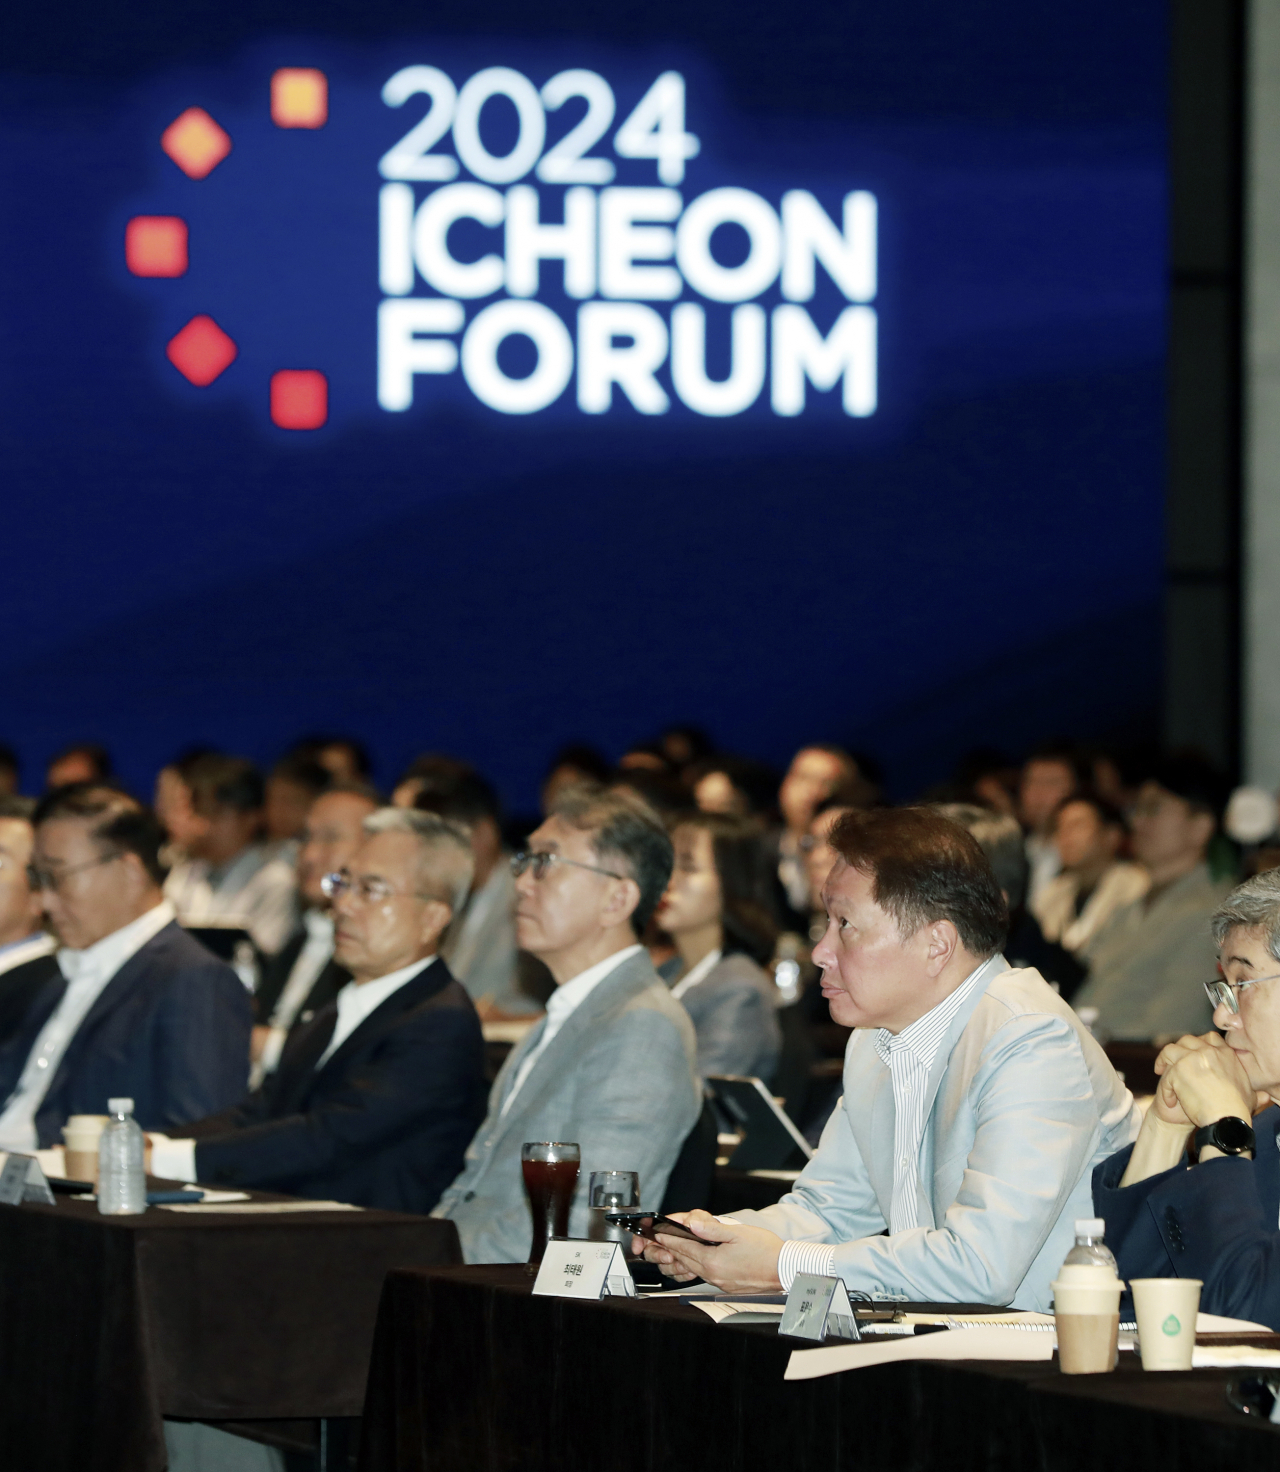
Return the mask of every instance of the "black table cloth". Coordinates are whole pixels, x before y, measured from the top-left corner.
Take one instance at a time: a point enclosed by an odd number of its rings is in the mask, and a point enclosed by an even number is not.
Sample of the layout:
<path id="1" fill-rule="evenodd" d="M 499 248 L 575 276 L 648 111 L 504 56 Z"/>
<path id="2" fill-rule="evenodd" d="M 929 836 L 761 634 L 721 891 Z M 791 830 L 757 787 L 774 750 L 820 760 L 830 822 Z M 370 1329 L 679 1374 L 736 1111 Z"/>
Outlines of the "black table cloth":
<path id="1" fill-rule="evenodd" d="M 777 1472 L 786 1469 L 873 1469 L 883 1472 L 1099 1472 L 1112 1467 L 1130 1472 L 1260 1472 L 1280 1466 L 1280 1431 L 1248 1420 L 1225 1405 L 1227 1371 L 1145 1374 L 1126 1353 L 1120 1370 L 1108 1376 L 1064 1377 L 1047 1363 L 903 1362 L 802 1382 L 782 1380 L 792 1346 L 771 1327 L 724 1326 L 670 1297 L 593 1303 L 531 1296 L 531 1279 L 517 1266 L 394 1272 L 386 1282 L 379 1314 L 361 1440 L 360 1472 Z"/>
<path id="2" fill-rule="evenodd" d="M 152 1208 L 138 1217 L 101 1217 L 94 1204 L 60 1197 L 55 1206 L 0 1206 L 0 1467 L 18 1472 L 161 1472 L 166 1463 L 163 1416 L 217 1421 L 349 1417 L 360 1414 L 381 1285 L 389 1269 L 460 1262 L 454 1224 L 382 1211 L 337 1211 L 271 1215 L 197 1215 Z"/>

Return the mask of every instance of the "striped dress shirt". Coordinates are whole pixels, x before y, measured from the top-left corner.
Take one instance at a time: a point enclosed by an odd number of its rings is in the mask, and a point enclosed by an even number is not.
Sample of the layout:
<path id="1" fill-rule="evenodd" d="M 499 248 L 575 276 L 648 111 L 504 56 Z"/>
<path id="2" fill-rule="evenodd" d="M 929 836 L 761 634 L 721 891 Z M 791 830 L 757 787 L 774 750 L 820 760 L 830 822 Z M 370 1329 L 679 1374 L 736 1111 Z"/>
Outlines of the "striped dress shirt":
<path id="1" fill-rule="evenodd" d="M 928 1080 L 939 1049 L 956 1016 L 988 970 L 1003 959 L 998 954 L 977 967 L 953 992 L 897 1035 L 885 1029 L 877 1030 L 876 1052 L 890 1072 L 895 1108 L 894 1141 L 894 1174 L 889 1225 L 890 1235 L 918 1227 L 918 1161 L 926 1123 L 925 1106 Z M 834 1248 L 827 1244 L 790 1241 L 784 1243 L 779 1256 L 778 1275 L 783 1288 L 788 1291 L 797 1273 L 804 1272 L 834 1277 Z"/>

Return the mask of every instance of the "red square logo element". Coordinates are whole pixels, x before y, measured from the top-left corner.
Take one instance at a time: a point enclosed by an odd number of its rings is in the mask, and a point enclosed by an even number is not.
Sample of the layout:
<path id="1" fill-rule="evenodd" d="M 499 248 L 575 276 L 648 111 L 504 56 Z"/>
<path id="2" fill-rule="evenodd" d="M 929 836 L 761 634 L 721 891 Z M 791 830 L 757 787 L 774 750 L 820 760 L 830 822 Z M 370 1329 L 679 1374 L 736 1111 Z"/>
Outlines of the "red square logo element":
<path id="1" fill-rule="evenodd" d="M 201 314 L 193 318 L 167 345 L 166 354 L 175 367 L 192 383 L 201 387 L 209 385 L 227 368 L 237 355 L 237 345 L 209 316 Z"/>
<path id="2" fill-rule="evenodd" d="M 188 228 L 185 221 L 177 217 L 138 216 L 129 220 L 126 227 L 125 252 L 127 267 L 132 274 L 141 277 L 175 278 L 184 275 L 188 268 Z"/>
<path id="3" fill-rule="evenodd" d="M 273 122 L 280 128 L 318 129 L 326 124 L 328 113 L 327 78 L 323 71 L 307 68 L 280 68 L 273 73 L 271 81 L 271 114 Z"/>
<path id="4" fill-rule="evenodd" d="M 161 148 L 191 179 L 203 179 L 227 156 L 232 146 L 230 137 L 210 115 L 201 108 L 193 107 L 183 112 L 161 135 Z"/>
<path id="5" fill-rule="evenodd" d="M 279 427 L 294 430 L 313 430 L 321 427 L 327 422 L 327 379 L 323 373 L 313 370 L 284 370 L 273 373 L 270 384 L 270 411 L 272 422 Z"/>

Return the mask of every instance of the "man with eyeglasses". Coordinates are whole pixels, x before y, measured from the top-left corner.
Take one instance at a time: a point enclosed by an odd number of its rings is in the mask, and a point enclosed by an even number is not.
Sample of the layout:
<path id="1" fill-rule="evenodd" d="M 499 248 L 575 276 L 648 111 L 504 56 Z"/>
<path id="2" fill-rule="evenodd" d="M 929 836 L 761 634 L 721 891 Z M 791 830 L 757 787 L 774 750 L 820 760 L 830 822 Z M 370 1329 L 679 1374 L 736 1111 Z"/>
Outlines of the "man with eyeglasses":
<path id="1" fill-rule="evenodd" d="M 1202 1279 L 1201 1307 L 1206 1311 L 1260 1322 L 1280 1330 L 1280 1108 L 1280 991 L 1280 871 L 1268 871 L 1243 883 L 1228 896 L 1211 918 L 1212 934 L 1218 947 L 1220 976 L 1204 984 L 1218 1031 L 1166 1045 L 1157 1059 L 1158 1089 L 1135 1144 L 1098 1166 L 1093 1179 L 1095 1208 L 1107 1220 L 1107 1235 L 1123 1277 L 1173 1276 Z"/>
<path id="2" fill-rule="evenodd" d="M 178 1126 L 226 1105 L 243 1093 L 247 1077 L 250 1009 L 247 993 L 235 973 L 182 931 L 161 891 L 165 871 L 158 857 L 163 835 L 153 814 L 120 790 L 87 782 L 54 790 L 35 808 L 31 875 L 48 921 L 60 941 L 57 969 L 31 998 L 19 1028 L 0 1050 L 0 1148 L 25 1151 L 61 1143 L 61 1127 L 72 1113 L 103 1114 L 109 1096 L 133 1097 L 138 1122 L 151 1129 Z"/>
<path id="3" fill-rule="evenodd" d="M 438 953 L 440 937 L 467 895 L 472 875 L 471 845 L 465 829 L 434 815 L 385 807 L 365 817 L 362 841 L 342 870 L 325 878 L 335 924 L 335 958 L 352 976 L 330 1004 L 290 1033 L 276 1070 L 240 1104 L 166 1137 L 152 1136 L 152 1170 L 159 1176 L 220 1186 L 247 1186 L 370 1207 L 426 1213 L 461 1167 L 464 1151 L 483 1110 L 483 1043 L 475 1008 Z"/>
<path id="4" fill-rule="evenodd" d="M 465 1168 L 432 1214 L 456 1221 L 468 1263 L 524 1262 L 530 1251 L 532 1224 L 521 1173 L 521 1145 L 533 1141 L 577 1142 L 582 1161 L 569 1221 L 570 1236 L 587 1236 L 589 1175 L 596 1170 L 638 1171 L 642 1204 L 659 1206 L 669 1174 L 702 1106 L 695 1037 L 689 1017 L 658 977 L 639 939 L 671 876 L 672 844 L 657 815 L 633 793 L 579 788 L 562 793 L 544 823 L 530 836 L 527 852 L 515 855 L 517 942 L 545 962 L 557 984 L 546 1013 L 509 1056 L 490 1092 L 488 1115 L 467 1152 Z"/>

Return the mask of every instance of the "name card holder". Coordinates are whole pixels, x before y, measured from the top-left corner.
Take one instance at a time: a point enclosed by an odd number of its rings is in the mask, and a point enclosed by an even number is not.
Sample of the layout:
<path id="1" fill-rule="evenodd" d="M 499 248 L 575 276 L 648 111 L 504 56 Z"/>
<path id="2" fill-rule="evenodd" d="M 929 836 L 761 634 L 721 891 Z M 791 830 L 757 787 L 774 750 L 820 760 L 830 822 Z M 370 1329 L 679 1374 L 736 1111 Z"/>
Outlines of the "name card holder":
<path id="1" fill-rule="evenodd" d="M 779 1326 L 779 1334 L 820 1343 L 829 1335 L 856 1342 L 862 1339 L 843 1278 L 798 1273 L 788 1294 L 785 1308 Z"/>
<path id="2" fill-rule="evenodd" d="M 26 1201 L 55 1205 L 55 1200 L 39 1162 L 34 1156 L 0 1152 L 0 1204 L 19 1204 Z"/>
<path id="3" fill-rule="evenodd" d="M 575 1239 L 559 1239 L 548 1242 L 533 1288 L 533 1294 L 597 1301 L 606 1296 L 636 1297 L 636 1289 L 620 1245 L 615 1242 L 599 1242 Z"/>

